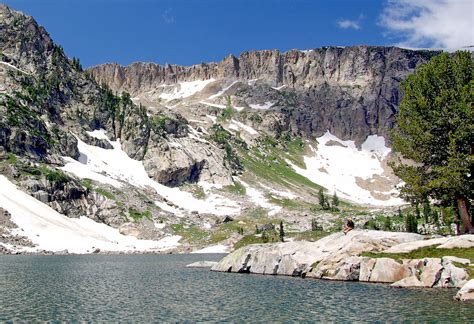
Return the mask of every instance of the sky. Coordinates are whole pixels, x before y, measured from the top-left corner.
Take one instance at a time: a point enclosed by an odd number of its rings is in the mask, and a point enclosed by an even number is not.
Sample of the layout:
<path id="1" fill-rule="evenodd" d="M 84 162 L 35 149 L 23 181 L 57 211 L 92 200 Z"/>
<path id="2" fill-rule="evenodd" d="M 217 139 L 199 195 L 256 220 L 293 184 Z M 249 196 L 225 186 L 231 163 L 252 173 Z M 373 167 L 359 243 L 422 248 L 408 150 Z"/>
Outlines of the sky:
<path id="1" fill-rule="evenodd" d="M 110 62 L 115 62 L 125 65 L 138 61 L 187 65 L 220 60 L 230 54 L 238 55 L 243 51 L 266 49 L 277 49 L 284 51 L 291 49 L 310 49 L 324 46 L 375 45 L 394 45 L 411 48 L 442 48 L 451 49 L 474 45 L 474 1 L 469 0 L 236 0 L 0 0 L 14 9 L 34 17 L 50 34 L 55 42 L 61 45 L 70 57 L 78 57 L 84 67 Z"/>

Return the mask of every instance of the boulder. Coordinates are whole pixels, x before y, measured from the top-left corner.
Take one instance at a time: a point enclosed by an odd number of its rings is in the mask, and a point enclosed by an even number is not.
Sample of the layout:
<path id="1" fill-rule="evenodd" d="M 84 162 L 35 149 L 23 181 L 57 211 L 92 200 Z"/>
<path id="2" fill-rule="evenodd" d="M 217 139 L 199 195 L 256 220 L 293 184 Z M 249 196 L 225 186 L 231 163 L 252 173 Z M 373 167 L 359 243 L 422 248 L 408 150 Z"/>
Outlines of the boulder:
<path id="1" fill-rule="evenodd" d="M 461 301 L 474 300 L 474 279 L 472 279 L 462 286 L 462 287 L 458 292 L 454 298 Z"/>
<path id="2" fill-rule="evenodd" d="M 336 269 L 334 277 L 329 277 L 326 279 L 338 280 L 351 281 L 355 281 L 359 280 L 361 262 L 361 258 L 356 256 L 345 258 L 341 265 L 340 264 Z"/>
<path id="3" fill-rule="evenodd" d="M 360 263 L 360 270 L 359 281 L 367 282 L 369 281 L 374 267 L 376 262 L 376 259 L 372 258 L 362 257 Z"/>
<path id="4" fill-rule="evenodd" d="M 424 260 L 424 265 L 421 272 L 420 277 L 421 284 L 425 287 L 433 287 L 439 280 L 441 276 L 441 271 L 444 269 L 441 263 L 441 259 L 437 258 L 428 258 Z"/>
<path id="5" fill-rule="evenodd" d="M 439 281 L 436 286 L 446 288 L 452 288 L 454 287 L 459 288 L 463 286 L 467 281 L 469 276 L 466 269 L 457 267 L 450 262 L 443 262 L 443 269 L 440 275 Z"/>
<path id="6" fill-rule="evenodd" d="M 392 287 L 424 287 L 420 280 L 414 275 L 407 277 L 391 284 Z"/>
<path id="7" fill-rule="evenodd" d="M 407 277 L 411 275 L 409 268 L 405 265 L 394 260 L 389 258 L 378 258 L 372 270 L 370 277 L 368 281 L 373 282 L 392 283 L 398 281 Z"/>

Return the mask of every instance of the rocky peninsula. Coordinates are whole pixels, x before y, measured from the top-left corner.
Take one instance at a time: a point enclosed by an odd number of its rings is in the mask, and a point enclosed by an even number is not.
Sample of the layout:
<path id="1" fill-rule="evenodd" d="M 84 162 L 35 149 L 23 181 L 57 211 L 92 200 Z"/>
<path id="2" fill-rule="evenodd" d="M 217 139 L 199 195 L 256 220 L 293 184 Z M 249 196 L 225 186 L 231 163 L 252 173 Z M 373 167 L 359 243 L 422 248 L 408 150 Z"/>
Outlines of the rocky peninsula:
<path id="1" fill-rule="evenodd" d="M 365 230 L 354 230 L 345 235 L 341 233 L 335 233 L 315 242 L 306 241 L 251 245 L 240 248 L 227 256 L 210 270 L 214 271 L 294 276 L 305 278 L 383 283 L 390 284 L 394 287 L 462 288 L 455 297 L 460 300 L 472 300 L 474 296 L 474 281 L 472 274 L 474 265 L 471 259 L 466 258 L 474 246 L 474 235 L 467 235 L 426 239 L 418 234 Z M 413 258 L 413 252 L 419 251 L 420 257 Z M 424 250 L 427 256 L 422 256 Z"/>

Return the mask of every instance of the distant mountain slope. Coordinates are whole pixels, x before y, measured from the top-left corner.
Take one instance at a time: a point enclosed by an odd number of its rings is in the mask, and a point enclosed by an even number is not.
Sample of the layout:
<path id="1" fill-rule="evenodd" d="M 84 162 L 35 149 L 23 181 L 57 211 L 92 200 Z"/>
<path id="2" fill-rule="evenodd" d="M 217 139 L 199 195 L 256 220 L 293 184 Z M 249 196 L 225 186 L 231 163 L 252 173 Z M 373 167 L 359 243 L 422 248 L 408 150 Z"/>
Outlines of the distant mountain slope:
<path id="1" fill-rule="evenodd" d="M 304 51 L 294 50 L 282 53 L 276 50 L 243 52 L 239 57 L 229 56 L 219 63 L 204 63 L 187 67 L 172 65 L 163 66 L 152 63 L 134 63 L 126 67 L 115 64 L 105 64 L 90 68 L 89 73 L 100 83 L 105 83 L 118 92 L 126 91 L 137 98 L 164 85 L 203 80 L 229 80 L 246 82 L 251 81 L 255 84 L 266 84 L 275 88 L 280 88 L 295 96 L 291 102 L 279 102 L 272 106 L 272 110 L 281 112 L 289 119 L 288 124 L 283 126 L 294 132 L 307 137 L 320 136 L 328 130 L 340 138 L 354 140 L 359 144 L 369 135 L 387 135 L 387 131 L 392 127 L 400 99 L 399 83 L 419 65 L 438 53 L 434 51 L 415 51 L 394 47 L 353 46 L 349 47 L 328 47 Z M 248 97 L 256 97 L 261 100 L 266 94 L 261 91 L 252 90 Z M 268 94 L 269 102 L 272 95 Z"/>

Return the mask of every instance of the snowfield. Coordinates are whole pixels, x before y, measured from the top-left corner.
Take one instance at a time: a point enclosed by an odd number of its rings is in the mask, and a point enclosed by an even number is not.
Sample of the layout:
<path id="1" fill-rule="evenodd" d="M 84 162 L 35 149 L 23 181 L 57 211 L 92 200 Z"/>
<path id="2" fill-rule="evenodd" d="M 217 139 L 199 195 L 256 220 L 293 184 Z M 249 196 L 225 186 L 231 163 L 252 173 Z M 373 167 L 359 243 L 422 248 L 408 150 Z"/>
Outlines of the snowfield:
<path id="1" fill-rule="evenodd" d="M 194 251 L 190 253 L 194 254 L 210 254 L 229 253 L 230 251 L 230 247 L 225 245 L 212 245 L 214 246 L 209 246 L 200 250 Z"/>
<path id="2" fill-rule="evenodd" d="M 249 104 L 250 107 L 254 109 L 265 110 L 270 109 L 275 103 L 270 102 L 266 102 L 263 104 Z"/>
<path id="3" fill-rule="evenodd" d="M 142 162 L 132 159 L 121 149 L 121 145 L 119 141 L 110 141 L 106 135 L 104 130 L 97 130 L 88 134 L 92 136 L 105 139 L 113 146 L 113 149 L 103 149 L 99 147 L 88 145 L 78 138 L 78 148 L 80 156 L 78 161 L 67 157 L 63 157 L 67 164 L 60 169 L 73 174 L 81 178 L 87 178 L 119 188 L 122 187 L 124 182 L 139 187 L 144 187 L 148 186 L 152 188 L 161 196 L 180 208 L 175 208 L 162 202 L 155 202 L 159 207 L 180 216 L 184 210 L 189 212 L 196 211 L 200 213 L 208 213 L 221 216 L 228 215 L 234 215 L 240 213 L 240 208 L 237 203 L 216 194 L 211 193 L 203 200 L 197 199 L 190 193 L 182 191 L 178 188 L 173 188 L 167 187 L 151 179 L 146 172 Z"/>
<path id="4" fill-rule="evenodd" d="M 58 251 L 66 249 L 71 253 L 91 253 L 98 248 L 102 251 L 161 251 L 179 246 L 180 236 L 169 236 L 158 241 L 146 240 L 140 240 L 134 237 L 120 234 L 118 230 L 104 224 L 98 223 L 86 217 L 74 218 L 69 218 L 57 212 L 47 205 L 39 201 L 20 190 L 4 176 L 0 174 L 0 206 L 10 212 L 12 221 L 19 227 L 14 233 L 28 237 L 37 247 L 24 249 L 32 252 L 41 250 Z"/>
<path id="5" fill-rule="evenodd" d="M 398 191 L 393 187 L 387 191 L 377 192 L 386 195 L 391 195 L 388 199 L 384 200 L 376 198 L 369 190 L 363 188 L 357 184 L 356 178 L 366 179 L 370 179 L 378 175 L 383 177 L 384 170 L 381 164 L 382 160 L 386 159 L 391 150 L 390 148 L 386 147 L 384 138 L 376 135 L 369 136 L 361 146 L 360 151 L 356 146 L 354 141 L 343 141 L 333 135 L 328 131 L 322 136 L 316 139 L 318 143 L 316 151 L 311 145 L 310 147 L 314 154 L 304 157 L 306 169 L 301 168 L 287 161 L 293 168 L 298 173 L 304 176 L 314 182 L 327 188 L 330 193 L 337 192 L 338 196 L 357 203 L 378 206 L 394 206 L 404 204 L 403 200 L 395 196 Z"/>
<path id="6" fill-rule="evenodd" d="M 275 205 L 269 202 L 262 192 L 257 189 L 252 187 L 241 179 L 239 179 L 239 182 L 244 186 L 246 190 L 246 194 L 252 202 L 256 205 L 268 210 L 268 215 L 271 216 L 275 215 L 282 210 L 282 207 L 280 206 Z"/>
<path id="7" fill-rule="evenodd" d="M 187 82 L 181 82 L 174 85 L 162 85 L 159 87 L 164 88 L 163 92 L 159 94 L 159 98 L 169 101 L 176 99 L 180 99 L 184 98 L 189 97 L 201 91 L 209 84 L 216 80 L 212 78 L 208 80 L 199 80 Z"/>

